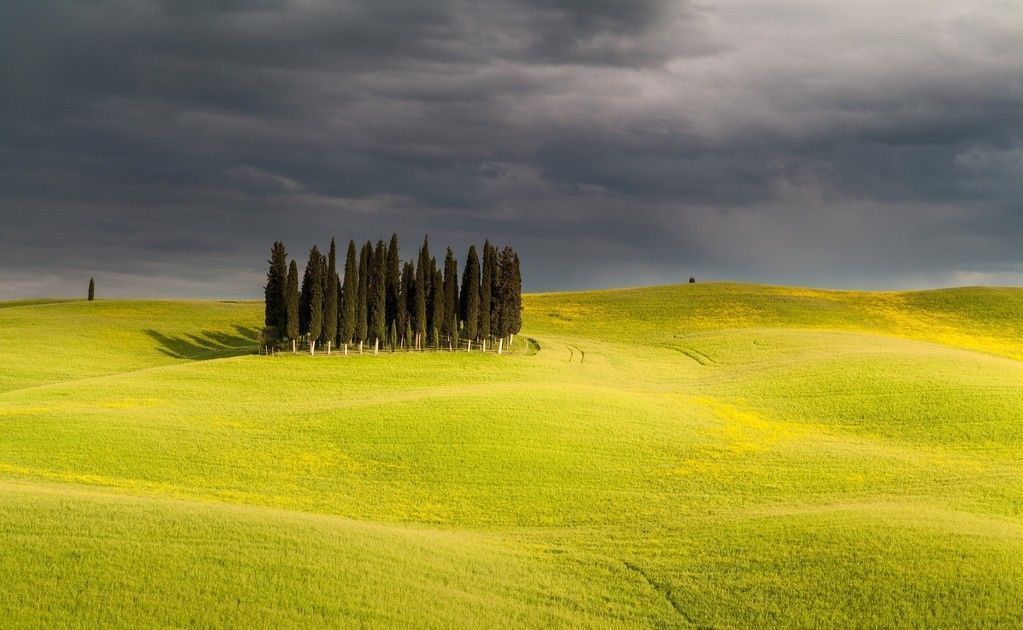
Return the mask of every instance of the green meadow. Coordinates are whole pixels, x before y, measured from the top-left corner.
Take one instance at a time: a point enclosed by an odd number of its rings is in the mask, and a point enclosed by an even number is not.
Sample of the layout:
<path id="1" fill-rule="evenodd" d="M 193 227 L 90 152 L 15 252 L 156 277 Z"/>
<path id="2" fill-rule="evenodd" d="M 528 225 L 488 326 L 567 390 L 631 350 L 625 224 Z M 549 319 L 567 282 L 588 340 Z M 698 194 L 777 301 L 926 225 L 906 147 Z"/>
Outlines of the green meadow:
<path id="1" fill-rule="evenodd" d="M 0 302 L 0 627 L 241 627 L 1020 627 L 1023 618 L 1023 289 L 978 288 L 881 293 L 711 283 L 619 290 L 524 295 L 523 329 L 509 355 L 455 352 L 259 356 L 253 354 L 264 305 L 254 302 L 148 301 Z"/>

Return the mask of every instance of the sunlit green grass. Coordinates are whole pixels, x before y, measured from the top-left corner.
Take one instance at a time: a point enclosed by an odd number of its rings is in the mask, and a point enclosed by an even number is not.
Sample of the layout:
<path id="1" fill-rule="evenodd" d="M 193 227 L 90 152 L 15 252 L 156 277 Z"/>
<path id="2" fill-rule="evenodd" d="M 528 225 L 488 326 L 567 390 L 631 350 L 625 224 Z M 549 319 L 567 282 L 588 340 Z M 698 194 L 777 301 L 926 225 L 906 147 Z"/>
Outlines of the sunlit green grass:
<path id="1" fill-rule="evenodd" d="M 22 305 L 0 310 L 0 549 L 0 625 L 143 625 L 600 626 L 982 626 L 1023 624 L 1023 377 L 1020 290 L 984 289 L 874 294 L 718 284 L 525 297 L 524 330 L 512 355 L 436 352 L 371 356 L 244 355 L 263 312 L 257 303 L 109 302 Z M 525 353 L 527 336 L 542 347 L 535 356 Z"/>

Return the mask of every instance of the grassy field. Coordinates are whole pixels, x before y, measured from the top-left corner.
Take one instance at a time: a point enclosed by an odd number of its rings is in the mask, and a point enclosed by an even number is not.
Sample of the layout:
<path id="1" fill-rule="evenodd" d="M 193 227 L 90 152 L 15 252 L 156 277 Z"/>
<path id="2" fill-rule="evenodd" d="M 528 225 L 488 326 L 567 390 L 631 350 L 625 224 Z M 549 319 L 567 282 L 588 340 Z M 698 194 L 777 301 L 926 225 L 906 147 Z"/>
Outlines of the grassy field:
<path id="1" fill-rule="evenodd" d="M 879 627 L 987 627 L 1023 624 L 1023 290 L 975 288 L 925 292 L 871 293 L 723 284 L 694 285 L 524 296 L 524 329 L 511 356 L 439 352 L 356 357 L 252 356 L 261 303 L 104 301 L 0 303 L 0 626 L 481 627 Z M 527 353 L 527 337 L 542 349 Z"/>

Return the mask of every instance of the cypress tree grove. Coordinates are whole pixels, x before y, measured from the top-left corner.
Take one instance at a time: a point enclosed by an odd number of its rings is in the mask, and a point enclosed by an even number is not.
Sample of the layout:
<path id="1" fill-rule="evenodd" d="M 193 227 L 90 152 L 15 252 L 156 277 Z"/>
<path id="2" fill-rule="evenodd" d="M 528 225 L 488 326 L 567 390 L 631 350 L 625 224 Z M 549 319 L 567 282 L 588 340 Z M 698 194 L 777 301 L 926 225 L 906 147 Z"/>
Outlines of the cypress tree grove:
<path id="1" fill-rule="evenodd" d="M 494 261 L 492 255 L 492 248 L 488 240 L 484 242 L 483 251 L 483 256 L 481 282 L 481 293 L 479 333 L 485 346 L 486 342 L 491 338 L 492 332 L 491 328 L 492 316 L 492 292 L 494 271 L 493 267 Z"/>
<path id="2" fill-rule="evenodd" d="M 315 354 L 315 346 L 322 333 L 323 315 L 323 283 L 322 279 L 324 258 L 319 252 L 318 248 L 314 246 L 311 251 L 309 261 L 307 271 L 310 278 L 310 291 L 308 333 L 310 348 L 310 354 Z"/>
<path id="3" fill-rule="evenodd" d="M 269 261 L 269 268 L 267 274 L 267 283 L 265 287 L 265 326 L 276 330 L 279 334 L 283 332 L 285 321 L 285 292 L 287 277 L 287 252 L 283 242 L 275 241 L 271 249 L 271 257 Z"/>
<path id="4" fill-rule="evenodd" d="M 293 353 L 296 352 L 296 342 L 300 333 L 299 316 L 299 295 L 297 263 L 292 259 L 289 267 L 286 284 L 285 297 L 286 310 L 285 334 L 287 338 L 291 340 Z"/>
<path id="5" fill-rule="evenodd" d="M 361 347 L 368 339 L 368 313 L 369 284 L 372 262 L 374 257 L 371 243 L 367 241 L 363 246 L 360 255 L 357 318 L 357 326 L 356 337 Z"/>
<path id="6" fill-rule="evenodd" d="M 297 340 L 306 338 L 312 355 L 318 346 L 326 345 L 328 353 L 341 344 L 358 343 L 361 354 L 365 343 L 373 343 L 375 352 L 389 344 L 392 351 L 407 347 L 419 350 L 444 346 L 454 349 L 465 338 L 469 352 L 480 342 L 484 351 L 489 342 L 510 344 L 521 328 L 521 274 L 519 256 L 512 247 L 498 248 L 486 240 L 480 253 L 475 244 L 469 247 L 460 279 L 457 259 L 449 246 L 442 261 L 430 255 L 429 239 L 425 236 L 416 261 L 401 261 L 398 236 L 392 233 L 389 240 L 368 241 L 358 249 L 353 239 L 348 242 L 343 279 L 337 272 L 337 241 L 332 237 L 328 253 L 321 253 L 318 246 L 311 247 L 299 289 L 298 261 L 288 261 L 283 242 L 273 242 L 267 275 L 264 329 L 260 336 L 268 350 L 282 339 L 291 339 L 293 352 L 297 352 Z M 94 296 L 94 279 L 90 279 L 89 296 Z"/>
<path id="7" fill-rule="evenodd" d="M 430 327 L 431 345 L 436 348 L 439 348 L 441 343 L 440 332 L 443 321 L 444 313 L 444 296 L 443 277 L 441 271 L 436 268 L 436 260 L 431 258 L 431 267 L 433 279 L 431 286 L 432 299 L 428 317 L 430 321 Z"/>
<path id="8" fill-rule="evenodd" d="M 410 262 L 405 262 L 402 267 L 397 319 L 399 332 L 398 337 L 399 345 L 404 348 L 406 344 L 410 344 L 411 321 L 410 314 L 415 310 L 415 276 L 414 265 Z"/>
<path id="9" fill-rule="evenodd" d="M 338 284 L 336 266 L 336 249 L 335 240 L 333 237 L 330 243 L 326 273 L 326 292 L 324 297 L 323 316 L 323 328 L 322 337 L 326 341 L 328 355 L 338 333 Z"/>
<path id="10" fill-rule="evenodd" d="M 350 240 L 348 247 L 345 268 L 345 273 L 342 294 L 341 342 L 345 344 L 352 343 L 356 334 L 357 324 L 358 290 L 359 284 L 356 247 L 353 240 Z"/>
<path id="11" fill-rule="evenodd" d="M 396 343 L 401 334 L 400 329 L 399 316 L 400 292 L 401 288 L 399 248 L 397 234 L 393 232 L 387 250 L 386 275 L 386 324 L 390 332 L 389 339 Z"/>
<path id="12" fill-rule="evenodd" d="M 469 341 L 471 351 L 471 342 L 477 338 L 479 331 L 480 303 L 480 270 L 478 254 L 474 244 L 469 249 L 463 274 L 461 294 L 461 316 L 464 323 L 465 335 Z"/>
<path id="13" fill-rule="evenodd" d="M 443 333 L 451 347 L 458 345 L 458 312 L 459 308 L 458 285 L 457 263 L 450 246 L 446 251 L 444 266 L 444 306 L 442 326 Z"/>
<path id="14" fill-rule="evenodd" d="M 87 297 L 88 301 L 94 301 L 95 297 L 95 283 L 94 278 L 90 278 L 89 282 L 88 287 Z"/>
<path id="15" fill-rule="evenodd" d="M 379 240 L 374 253 L 373 273 L 371 278 L 370 305 L 370 333 L 376 347 L 385 344 L 387 337 L 387 322 L 386 303 L 387 297 L 386 276 L 387 254 L 386 247 L 383 240 Z"/>

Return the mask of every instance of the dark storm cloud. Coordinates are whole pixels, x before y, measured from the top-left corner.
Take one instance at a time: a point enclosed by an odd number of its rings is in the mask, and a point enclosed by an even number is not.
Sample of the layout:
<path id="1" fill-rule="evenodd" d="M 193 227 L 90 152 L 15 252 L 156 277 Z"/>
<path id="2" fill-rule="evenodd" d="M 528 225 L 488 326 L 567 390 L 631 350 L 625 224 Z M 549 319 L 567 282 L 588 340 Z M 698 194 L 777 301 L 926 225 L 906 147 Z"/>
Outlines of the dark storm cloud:
<path id="1" fill-rule="evenodd" d="M 709 3 L 661 0 L 422 0 L 343 2 L 320 0 L 107 0 L 52 2 L 14 0 L 0 5 L 0 130 L 0 296 L 78 291 L 82 276 L 97 275 L 109 293 L 258 296 L 267 243 L 283 237 L 296 255 L 333 234 L 364 240 L 400 231 L 409 256 L 422 232 L 461 248 L 487 234 L 522 250 L 528 289 L 676 281 L 689 275 L 817 284 L 887 286 L 1023 280 L 1019 242 L 1023 232 L 1023 10 L 1010 4 L 956 1 L 891 3 L 725 0 Z"/>

